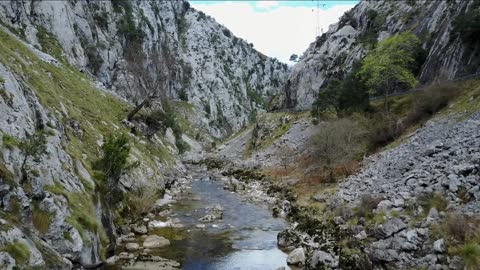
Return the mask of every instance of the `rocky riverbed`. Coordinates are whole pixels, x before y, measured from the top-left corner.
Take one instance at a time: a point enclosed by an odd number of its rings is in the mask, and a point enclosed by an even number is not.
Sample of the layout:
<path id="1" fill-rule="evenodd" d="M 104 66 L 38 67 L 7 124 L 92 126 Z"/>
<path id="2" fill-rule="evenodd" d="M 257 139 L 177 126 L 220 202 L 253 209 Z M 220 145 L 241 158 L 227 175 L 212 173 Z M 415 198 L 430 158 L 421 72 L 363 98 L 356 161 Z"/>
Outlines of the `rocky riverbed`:
<path id="1" fill-rule="evenodd" d="M 121 228 L 122 234 L 117 240 L 118 248 L 116 255 L 108 259 L 109 269 L 250 269 L 290 269 L 287 264 L 287 255 L 277 247 L 277 234 L 287 227 L 286 220 L 272 216 L 272 207 L 278 200 L 265 194 L 258 181 L 242 182 L 231 176 L 223 176 L 220 171 L 213 172 L 198 166 L 194 166 L 189 169 L 190 175 L 176 180 L 161 199 L 156 202 L 155 210 L 136 223 Z"/>

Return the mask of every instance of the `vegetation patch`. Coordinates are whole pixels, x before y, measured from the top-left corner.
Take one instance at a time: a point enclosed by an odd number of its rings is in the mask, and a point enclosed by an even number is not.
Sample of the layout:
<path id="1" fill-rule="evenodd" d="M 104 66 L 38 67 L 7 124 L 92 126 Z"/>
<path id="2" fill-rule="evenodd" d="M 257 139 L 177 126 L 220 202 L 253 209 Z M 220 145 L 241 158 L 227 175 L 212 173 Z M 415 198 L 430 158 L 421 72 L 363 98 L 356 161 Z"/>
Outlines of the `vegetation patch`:
<path id="1" fill-rule="evenodd" d="M 4 158 L 0 156 L 0 180 L 1 178 L 3 182 L 11 186 L 17 186 L 17 183 L 15 182 L 14 175 L 11 171 L 7 168 L 3 159 Z"/>
<path id="2" fill-rule="evenodd" d="M 64 62 L 62 63 L 67 63 L 66 59 L 65 59 L 63 50 L 56 37 L 45 29 L 44 27 L 38 26 L 37 29 L 37 38 L 44 52 L 49 54 L 53 56 L 58 60 Z"/>
<path id="3" fill-rule="evenodd" d="M 22 141 L 6 133 L 3 133 L 2 136 L 2 140 L 3 146 L 11 150 L 12 150 L 15 148 L 20 148 L 22 144 Z"/>
<path id="4" fill-rule="evenodd" d="M 20 266 L 24 266 L 27 264 L 30 257 L 30 253 L 29 249 L 27 245 L 17 240 L 16 240 L 12 243 L 8 243 L 5 247 L 1 248 L 0 249 L 0 250 L 4 251 L 8 253 L 15 259 L 16 263 Z"/>
<path id="5" fill-rule="evenodd" d="M 134 220 L 150 211 L 154 208 L 156 200 L 162 196 L 163 190 L 157 190 L 154 188 L 140 188 L 140 189 L 130 192 L 126 196 L 124 201 L 125 205 L 123 212 L 122 217 L 128 217 L 132 220 Z"/>
<path id="6" fill-rule="evenodd" d="M 69 204 L 71 212 L 69 217 L 67 217 L 66 221 L 78 230 L 83 240 L 87 242 L 92 241 L 86 236 L 86 231 L 90 231 L 95 233 L 99 233 L 102 243 L 106 243 L 107 239 L 106 234 L 101 225 L 96 218 L 95 207 L 93 203 L 93 199 L 91 195 L 87 193 L 68 192 L 61 184 L 57 182 L 52 186 L 46 186 L 45 190 L 50 192 L 54 194 L 64 196 L 67 200 Z"/>
<path id="7" fill-rule="evenodd" d="M 40 208 L 38 204 L 34 204 L 34 206 L 32 216 L 32 221 L 35 228 L 39 231 L 40 235 L 44 236 L 48 231 L 52 220 L 52 214 Z"/>

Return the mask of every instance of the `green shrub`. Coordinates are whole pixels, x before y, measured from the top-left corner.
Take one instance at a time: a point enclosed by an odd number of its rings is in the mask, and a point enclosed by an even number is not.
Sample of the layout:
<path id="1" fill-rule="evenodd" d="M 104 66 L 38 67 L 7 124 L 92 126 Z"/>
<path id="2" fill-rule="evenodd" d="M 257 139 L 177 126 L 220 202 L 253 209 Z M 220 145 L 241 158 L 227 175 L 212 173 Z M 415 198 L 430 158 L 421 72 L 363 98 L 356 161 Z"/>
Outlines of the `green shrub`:
<path id="1" fill-rule="evenodd" d="M 183 101 L 188 102 L 188 96 L 187 92 L 183 89 L 179 91 L 178 96 L 179 94 L 179 99 Z"/>
<path id="2" fill-rule="evenodd" d="M 149 212 L 154 208 L 156 200 L 161 197 L 163 190 L 157 190 L 154 188 L 144 188 L 146 187 L 133 191 L 129 192 L 126 196 L 124 200 L 125 206 L 123 210 L 123 214 L 133 220 L 134 220 L 143 215 Z"/>
<path id="3" fill-rule="evenodd" d="M 448 205 L 448 201 L 446 199 L 444 194 L 438 193 L 427 193 L 429 194 L 424 194 L 418 197 L 418 202 L 424 209 L 424 210 L 428 212 L 431 208 L 435 208 L 439 211 L 445 211 Z"/>
<path id="4" fill-rule="evenodd" d="M 134 20 L 132 11 L 131 2 L 127 1 L 118 0 L 113 2 L 114 10 L 116 12 L 121 12 L 122 7 L 125 13 L 118 22 L 118 31 L 120 35 L 124 37 L 127 44 L 134 43 L 141 44 L 145 37 L 145 33 L 141 29 L 141 28 L 136 25 Z"/>
<path id="5" fill-rule="evenodd" d="M 453 23 L 454 31 L 459 34 L 461 38 L 465 43 L 473 45 L 480 41 L 480 2 L 476 1 L 473 1 L 468 11 L 467 12 L 456 17 Z"/>
<path id="6" fill-rule="evenodd" d="M 64 52 L 56 37 L 45 29 L 44 27 L 37 27 L 37 33 L 36 35 L 39 42 L 41 46 L 43 51 L 51 55 L 59 60 L 63 60 L 66 61 L 63 56 Z"/>
<path id="7" fill-rule="evenodd" d="M 118 180 L 126 167 L 127 167 L 127 161 L 130 151 L 129 139 L 127 135 L 122 133 L 117 135 L 109 135 L 105 141 L 104 145 L 102 146 L 103 152 L 103 157 L 93 166 L 97 169 L 101 170 L 106 176 L 111 178 L 115 180 Z"/>
<path id="8" fill-rule="evenodd" d="M 102 29 L 107 30 L 108 28 L 108 13 L 105 11 L 100 12 L 102 13 L 98 13 L 93 16 L 94 19 L 98 26 Z"/>
<path id="9" fill-rule="evenodd" d="M 23 266 L 27 264 L 30 257 L 30 253 L 29 249 L 27 245 L 17 240 L 16 240 L 12 243 L 10 243 L 5 246 L 6 247 L 0 248 L 0 250 L 4 251 L 8 253 L 14 258 L 18 266 Z"/>
<path id="10" fill-rule="evenodd" d="M 365 124 L 367 128 L 367 135 L 369 143 L 369 150 L 373 151 L 378 148 L 384 146 L 398 138 L 403 132 L 402 127 L 398 123 L 398 118 L 395 114 L 380 112 L 378 113 L 374 113 L 367 116 Z"/>
<path id="11" fill-rule="evenodd" d="M 465 269 L 478 270 L 480 265 L 480 244 L 476 243 L 468 243 L 459 248 L 455 249 L 455 253 L 461 256 L 463 260 L 465 265 Z"/>
<path id="12" fill-rule="evenodd" d="M 12 186 L 16 186 L 17 185 L 14 179 L 14 176 L 12 172 L 6 167 L 4 162 L 3 157 L 0 156 L 0 178 L 3 182 L 8 184 Z"/>
<path id="13" fill-rule="evenodd" d="M 177 114 L 169 104 L 165 104 L 163 110 L 156 110 L 151 113 L 146 117 L 145 121 L 147 125 L 151 128 L 156 131 L 160 130 L 164 132 L 169 128 L 171 128 L 174 134 L 177 139 L 182 135 L 182 129 L 178 123 L 177 119 Z"/>
<path id="14" fill-rule="evenodd" d="M 11 150 L 12 150 L 16 147 L 21 147 L 22 143 L 22 141 L 6 133 L 3 133 L 2 140 L 3 146 Z"/>
<path id="15" fill-rule="evenodd" d="M 456 86 L 452 84 L 445 83 L 441 84 L 434 84 L 428 87 L 427 89 L 416 94 L 413 107 L 405 119 L 404 123 L 408 126 L 420 123 L 429 118 L 436 113 L 447 106 L 450 101 L 461 93 L 460 89 Z"/>
<path id="16" fill-rule="evenodd" d="M 255 103 L 261 107 L 264 108 L 266 107 L 266 103 L 263 97 L 256 92 L 256 91 L 249 89 L 247 89 L 247 96 L 249 97 L 250 101 Z"/>
<path id="17" fill-rule="evenodd" d="M 207 114 L 207 118 L 209 118 L 211 114 L 211 108 L 209 103 L 206 103 L 204 106 L 204 110 Z"/>
<path id="18" fill-rule="evenodd" d="M 181 137 L 176 139 L 176 146 L 180 154 L 182 154 L 187 151 L 190 150 L 190 147 Z"/>
<path id="19" fill-rule="evenodd" d="M 362 81 L 357 77 L 358 64 L 355 63 L 353 71 L 342 80 L 337 80 L 335 79 L 329 82 L 326 88 L 321 90 L 318 95 L 312 106 L 312 116 L 317 117 L 331 113 L 343 115 L 348 115 L 357 112 L 366 111 L 369 107 L 369 98 L 368 89 Z"/>
<path id="20" fill-rule="evenodd" d="M 86 49 L 86 55 L 89 61 L 89 65 L 91 69 L 94 74 L 97 74 L 104 62 L 102 58 L 101 58 L 95 45 L 88 45 Z"/>
<path id="21" fill-rule="evenodd" d="M 0 84 L 4 84 L 6 82 L 5 77 L 4 79 L 1 75 L 0 78 Z"/>
<path id="22" fill-rule="evenodd" d="M 37 131 L 32 135 L 27 138 L 23 143 L 22 141 L 21 147 L 25 153 L 25 157 L 31 157 L 37 162 L 41 162 L 40 158 L 42 154 L 46 154 L 46 145 L 47 141 L 46 136 L 46 131 L 44 130 L 41 130 Z"/>

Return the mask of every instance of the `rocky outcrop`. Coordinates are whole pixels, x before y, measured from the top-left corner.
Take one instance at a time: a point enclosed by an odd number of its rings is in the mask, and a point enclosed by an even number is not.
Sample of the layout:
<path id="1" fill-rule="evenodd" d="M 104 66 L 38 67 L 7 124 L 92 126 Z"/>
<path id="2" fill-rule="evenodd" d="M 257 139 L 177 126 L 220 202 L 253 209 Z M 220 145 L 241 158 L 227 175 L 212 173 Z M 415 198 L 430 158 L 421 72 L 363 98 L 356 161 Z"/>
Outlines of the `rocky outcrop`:
<path id="1" fill-rule="evenodd" d="M 242 127 L 258 111 L 262 111 L 269 98 L 278 93 L 286 75 L 287 66 L 256 51 L 252 45 L 236 37 L 226 28 L 217 23 L 210 17 L 191 8 L 187 1 L 103 1 L 95 3 L 80 1 L 10 1 L 0 2 L 0 19 L 3 25 L 37 48 L 54 56 L 57 61 L 67 61 L 79 69 L 94 75 L 102 86 L 117 93 L 133 103 L 138 103 L 154 93 L 144 93 L 135 81 L 128 83 L 132 75 L 128 71 L 125 57 L 126 51 L 132 43 L 140 41 L 148 59 L 155 57 L 161 59 L 165 75 L 163 87 L 169 98 L 193 104 L 196 112 L 190 120 L 198 126 L 206 129 L 216 137 L 221 137 Z M 57 39 L 59 46 L 54 46 Z"/>
<path id="2" fill-rule="evenodd" d="M 68 269 L 74 266 L 92 267 L 103 264 L 100 258 L 115 247 L 115 228 L 113 222 L 113 202 L 104 199 L 106 194 L 98 191 L 106 185 L 103 179 L 94 173 L 93 165 L 102 155 L 101 147 L 105 137 L 113 134 L 128 133 L 128 129 L 114 115 L 120 111 L 119 117 L 129 108 L 125 102 L 109 93 L 94 86 L 94 82 L 65 62 L 60 62 L 0 29 L 0 115 L 0 220 L 0 249 L 7 266 L 14 265 L 19 268 Z M 129 160 L 133 164 L 121 177 L 118 188 L 124 192 L 141 188 L 164 189 L 164 174 L 178 170 L 174 156 L 167 150 L 161 138 L 155 137 L 151 140 L 131 134 L 129 138 L 131 150 Z M 149 151 L 163 151 L 165 156 L 161 157 Z M 166 162 L 167 157 L 172 164 Z"/>
<path id="3" fill-rule="evenodd" d="M 373 46 L 375 42 L 398 32 L 411 31 L 419 37 L 426 52 L 426 58 L 418 74 L 421 82 L 427 82 L 439 79 L 451 79 L 475 73 L 478 69 L 478 57 L 474 57 L 479 48 L 465 43 L 454 30 L 453 23 L 455 19 L 463 14 L 474 6 L 476 2 L 467 0 L 451 1 L 363 1 L 342 16 L 339 22 L 330 26 L 328 31 L 318 38 L 309 47 L 292 70 L 285 85 L 285 92 L 281 99 L 285 108 L 309 109 L 318 92 L 333 79 L 341 79 L 351 70 L 354 63 L 362 58 Z"/>

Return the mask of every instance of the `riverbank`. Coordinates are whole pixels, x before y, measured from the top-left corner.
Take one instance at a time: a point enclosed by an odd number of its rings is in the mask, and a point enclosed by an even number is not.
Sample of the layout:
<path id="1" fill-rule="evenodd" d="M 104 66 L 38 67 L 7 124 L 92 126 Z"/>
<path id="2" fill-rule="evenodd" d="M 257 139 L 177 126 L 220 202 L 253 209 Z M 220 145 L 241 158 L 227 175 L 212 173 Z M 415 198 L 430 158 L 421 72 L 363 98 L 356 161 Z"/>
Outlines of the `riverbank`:
<path id="1" fill-rule="evenodd" d="M 277 202 L 276 198 L 269 196 L 259 180 L 239 181 L 229 171 L 210 168 L 200 165 L 188 165 L 188 176 L 172 181 L 170 188 L 166 190 L 164 197 L 156 202 L 154 210 L 138 221 L 120 228 L 123 234 L 117 239 L 118 248 L 115 256 L 109 259 L 109 269 L 252 269 L 290 269 L 286 262 L 287 255 L 277 247 L 277 234 L 288 226 L 284 219 L 272 216 L 272 208 Z"/>

